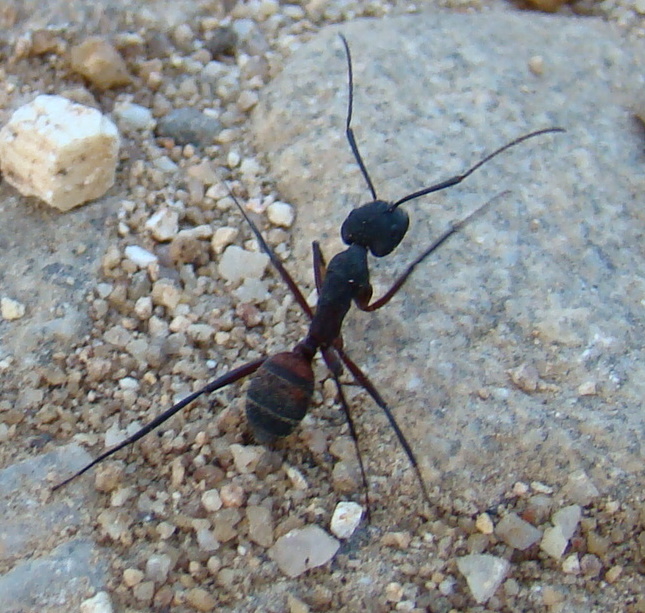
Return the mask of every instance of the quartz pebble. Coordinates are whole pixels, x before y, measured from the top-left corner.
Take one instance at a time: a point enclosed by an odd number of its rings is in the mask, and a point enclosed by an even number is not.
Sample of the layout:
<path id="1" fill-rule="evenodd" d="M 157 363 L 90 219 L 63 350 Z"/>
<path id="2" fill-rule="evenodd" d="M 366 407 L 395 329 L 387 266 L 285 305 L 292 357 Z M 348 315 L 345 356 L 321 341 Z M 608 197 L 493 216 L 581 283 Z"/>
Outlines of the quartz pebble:
<path id="1" fill-rule="evenodd" d="M 242 474 L 247 474 L 253 472 L 260 458 L 264 452 L 264 448 L 257 446 L 245 446 L 237 444 L 232 444 L 230 448 L 237 471 Z"/>
<path id="2" fill-rule="evenodd" d="M 554 514 L 552 518 L 553 527 L 550 527 L 545 530 L 540 546 L 543 551 L 552 557 L 559 559 L 564 552 L 579 523 L 581 516 L 581 508 L 577 505 L 572 505 L 561 509 Z"/>
<path id="3" fill-rule="evenodd" d="M 348 539 L 354 532 L 360 523 L 363 514 L 363 510 L 362 506 L 354 502 L 348 501 L 340 501 L 337 505 L 332 516 L 330 527 L 331 532 L 337 537 L 341 539 Z"/>
<path id="4" fill-rule="evenodd" d="M 310 569 L 323 565 L 333 558 L 341 544 L 321 528 L 314 525 L 309 525 L 304 528 L 292 530 L 278 539 L 274 545 L 268 550 L 269 557 L 275 562 L 283 573 L 292 578 L 296 577 Z"/>
<path id="5" fill-rule="evenodd" d="M 260 546 L 268 548 L 273 544 L 273 522 L 270 510 L 266 507 L 255 505 L 249 505 L 246 510 L 246 514 L 249 525 L 249 538 Z"/>
<path id="6" fill-rule="evenodd" d="M 203 506 L 205 510 L 209 512 L 213 512 L 219 510 L 222 506 L 222 501 L 218 491 L 216 489 L 212 489 L 204 492 L 201 497 L 201 501 Z"/>
<path id="7" fill-rule="evenodd" d="M 145 225 L 155 239 L 160 242 L 165 242 L 171 240 L 178 232 L 178 228 L 179 216 L 177 210 L 166 208 L 162 208 L 153 214 L 147 221 Z"/>
<path id="8" fill-rule="evenodd" d="M 471 554 L 458 559 L 457 564 L 458 569 L 465 577 L 469 588 L 473 597 L 478 604 L 484 603 L 492 597 L 507 575 L 510 565 L 507 560 L 487 554 Z"/>
<path id="9" fill-rule="evenodd" d="M 186 592 L 186 601 L 194 608 L 199 611 L 206 612 L 214 610 L 217 604 L 217 600 L 206 590 L 202 588 L 192 588 Z"/>
<path id="10" fill-rule="evenodd" d="M 245 279 L 261 279 L 269 262 L 269 256 L 262 252 L 254 252 L 248 251 L 236 245 L 229 245 L 224 251 L 219 259 L 218 268 L 219 274 L 227 281 L 231 283 L 236 283 Z"/>
<path id="11" fill-rule="evenodd" d="M 158 257 L 143 248 L 136 245 L 130 245 L 125 248 L 124 253 L 126 257 L 140 268 L 144 268 L 158 261 Z"/>
<path id="12" fill-rule="evenodd" d="M 37 197 L 53 207 L 65 211 L 103 195 L 114 184 L 120 141 L 117 128 L 110 120 L 95 109 L 75 103 L 61 96 L 41 95 L 30 103 L 16 110 L 6 125 L 0 131 L 0 165 L 4 178 L 24 195 Z"/>
<path id="13" fill-rule="evenodd" d="M 114 610 L 108 592 L 101 591 L 91 598 L 84 600 L 80 605 L 80 613 L 113 613 Z"/>
<path id="14" fill-rule="evenodd" d="M 25 315 L 26 309 L 23 304 L 11 298 L 3 297 L 0 301 L 0 313 L 3 319 L 10 321 L 16 320 L 21 318 Z"/>
<path id="15" fill-rule="evenodd" d="M 267 207 L 267 214 L 269 221 L 275 225 L 288 228 L 293 224 L 294 218 L 294 214 L 293 207 L 287 203 L 276 201 Z"/>
<path id="16" fill-rule="evenodd" d="M 509 513 L 500 520 L 495 529 L 495 534 L 504 542 L 508 545 L 514 548 L 522 551 L 528 548 L 539 540 L 542 535 L 541 531 L 522 519 L 514 513 Z"/>

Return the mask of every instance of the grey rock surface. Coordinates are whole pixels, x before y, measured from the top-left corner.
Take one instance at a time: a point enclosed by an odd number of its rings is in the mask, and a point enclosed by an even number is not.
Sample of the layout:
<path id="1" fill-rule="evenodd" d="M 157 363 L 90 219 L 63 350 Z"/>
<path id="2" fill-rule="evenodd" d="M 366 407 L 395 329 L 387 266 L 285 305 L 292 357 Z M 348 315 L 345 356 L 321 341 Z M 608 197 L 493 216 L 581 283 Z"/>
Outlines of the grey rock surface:
<path id="1" fill-rule="evenodd" d="M 354 127 L 361 152 L 380 197 L 394 199 L 465 170 L 484 155 L 522 133 L 549 126 L 564 126 L 568 133 L 531 140 L 491 162 L 459 186 L 405 205 L 411 216 L 411 230 L 395 254 L 371 264 L 379 297 L 405 265 L 448 225 L 504 189 L 512 191 L 427 261 L 392 302 L 378 313 L 353 316 L 345 327 L 346 347 L 385 392 L 414 447 L 429 481 L 481 504 L 493 501 L 518 478 L 561 483 L 576 469 L 586 470 L 599 488 L 623 497 L 640 489 L 643 466 L 643 307 L 643 135 L 630 110 L 644 81 L 636 56 L 607 24 L 591 20 L 564 20 L 542 15 L 494 14 L 473 16 L 433 13 L 380 21 L 362 21 L 328 29 L 298 51 L 264 93 L 255 115 L 256 140 L 285 199 L 297 205 L 296 244 L 300 278 L 311 279 L 309 244 L 318 238 L 328 258 L 339 250 L 338 227 L 351 208 L 368 200 L 367 189 L 345 141 L 344 126 L 347 101 L 346 66 L 338 32 L 344 32 L 353 52 L 355 89 Z M 532 384 L 507 372 L 517 367 L 537 374 Z M 532 74 L 528 63 L 536 55 L 542 56 L 543 75 Z M 371 406 L 360 418 L 366 421 L 383 420 Z M 401 461 L 391 468 L 392 477 L 408 469 L 401 453 Z"/>

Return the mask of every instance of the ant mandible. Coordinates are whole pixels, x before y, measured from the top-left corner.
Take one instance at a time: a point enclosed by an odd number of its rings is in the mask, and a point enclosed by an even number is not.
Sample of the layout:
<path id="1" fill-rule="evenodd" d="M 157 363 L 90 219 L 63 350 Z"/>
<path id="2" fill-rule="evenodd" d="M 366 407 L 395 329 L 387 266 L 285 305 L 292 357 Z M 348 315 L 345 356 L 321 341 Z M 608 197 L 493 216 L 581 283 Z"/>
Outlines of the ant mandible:
<path id="1" fill-rule="evenodd" d="M 358 451 L 357 434 L 340 378 L 344 367 L 384 412 L 414 470 L 425 500 L 430 504 L 430 497 L 416 457 L 388 405 L 366 374 L 349 356 L 343 346 L 341 330 L 344 319 L 353 302 L 362 311 L 374 311 L 386 305 L 398 292 L 418 265 L 461 228 L 506 192 L 495 197 L 461 220 L 452 224 L 406 268 L 384 295 L 373 301 L 368 266 L 368 250 L 374 257 L 385 257 L 400 244 L 409 227 L 409 217 L 401 205 L 423 196 L 458 184 L 494 157 L 528 139 L 547 133 L 565 132 L 562 128 L 554 127 L 534 131 L 515 139 L 491 153 L 463 173 L 409 194 L 394 202 L 380 201 L 359 151 L 351 125 L 353 109 L 353 72 L 350 48 L 345 37 L 340 34 L 348 65 L 348 103 L 346 134 L 351 150 L 372 197 L 371 201 L 351 211 L 341 227 L 341 236 L 347 248 L 338 254 L 326 265 L 318 241 L 313 242 L 314 273 L 318 299 L 315 311 L 310 307 L 298 286 L 233 193 L 229 190 L 230 195 L 277 271 L 310 321 L 308 333 L 292 350 L 260 358 L 242 365 L 217 378 L 172 406 L 128 438 L 99 456 L 69 478 L 57 484 L 53 489 L 59 489 L 120 450 L 134 443 L 155 429 L 200 396 L 214 392 L 250 375 L 254 375 L 247 392 L 246 413 L 248 424 L 256 439 L 263 444 L 290 434 L 304 418 L 310 406 L 314 389 L 313 358 L 320 351 L 335 383 L 339 400 L 346 417 L 350 433 Z M 370 508 L 366 474 L 361 455 L 357 453 L 365 491 L 367 513 Z"/>

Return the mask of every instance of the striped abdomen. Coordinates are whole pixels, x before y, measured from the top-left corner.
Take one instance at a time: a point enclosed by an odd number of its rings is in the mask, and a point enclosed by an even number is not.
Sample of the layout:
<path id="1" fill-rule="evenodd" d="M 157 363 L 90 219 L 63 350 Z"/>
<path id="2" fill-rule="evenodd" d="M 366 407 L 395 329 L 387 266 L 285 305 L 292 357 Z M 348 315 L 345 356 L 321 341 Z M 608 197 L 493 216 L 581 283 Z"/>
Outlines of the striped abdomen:
<path id="1" fill-rule="evenodd" d="M 252 380 L 247 393 L 246 410 L 247 419 L 251 429 L 259 442 L 265 443 L 290 434 L 305 416 L 309 407 L 313 392 L 314 378 L 310 360 L 300 352 L 284 352 L 277 354 L 266 360 L 258 370 Z"/>

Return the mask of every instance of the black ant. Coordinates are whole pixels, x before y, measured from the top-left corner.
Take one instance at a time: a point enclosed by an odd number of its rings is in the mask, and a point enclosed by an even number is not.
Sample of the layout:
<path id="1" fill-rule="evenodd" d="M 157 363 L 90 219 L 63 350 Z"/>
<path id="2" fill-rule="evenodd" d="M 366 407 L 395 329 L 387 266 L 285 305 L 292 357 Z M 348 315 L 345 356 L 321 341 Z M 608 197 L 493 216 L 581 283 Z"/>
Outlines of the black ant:
<path id="1" fill-rule="evenodd" d="M 261 246 L 302 309 L 311 320 L 308 334 L 292 350 L 254 360 L 234 369 L 181 400 L 124 441 L 102 454 L 68 479 L 56 485 L 55 490 L 65 485 L 115 453 L 139 440 L 200 396 L 216 391 L 249 375 L 255 374 L 247 391 L 246 416 L 250 427 L 258 442 L 267 443 L 290 434 L 304 418 L 311 403 L 314 388 L 313 357 L 320 351 L 335 383 L 338 395 L 352 438 L 357 446 L 357 434 L 340 379 L 344 365 L 358 384 L 364 389 L 384 412 L 408 458 L 419 482 L 425 500 L 430 504 L 430 497 L 415 455 L 386 402 L 364 372 L 348 355 L 343 346 L 341 327 L 353 301 L 360 310 L 373 311 L 385 306 L 402 287 L 417 266 L 450 237 L 499 197 L 495 197 L 458 222 L 454 223 L 413 261 L 383 296 L 373 302 L 368 265 L 368 251 L 375 257 L 387 256 L 399 245 L 408 230 L 409 216 L 399 205 L 458 184 L 494 157 L 525 140 L 547 133 L 564 132 L 562 128 L 553 127 L 532 132 L 515 139 L 487 156 L 463 173 L 409 194 L 391 203 L 379 199 L 359 151 L 351 124 L 353 108 L 353 73 L 350 49 L 344 36 L 340 35 L 346 54 L 348 69 L 348 104 L 346 134 L 351 150 L 365 180 L 373 200 L 351 211 L 341 228 L 341 236 L 347 247 L 326 265 L 318 241 L 313 242 L 314 273 L 318 299 L 315 311 L 309 306 L 297 284 L 265 240 L 255 224 L 230 190 L 231 197 L 251 228 Z M 365 489 L 367 511 L 369 514 L 369 497 L 364 466 L 359 452 L 359 465 Z"/>

